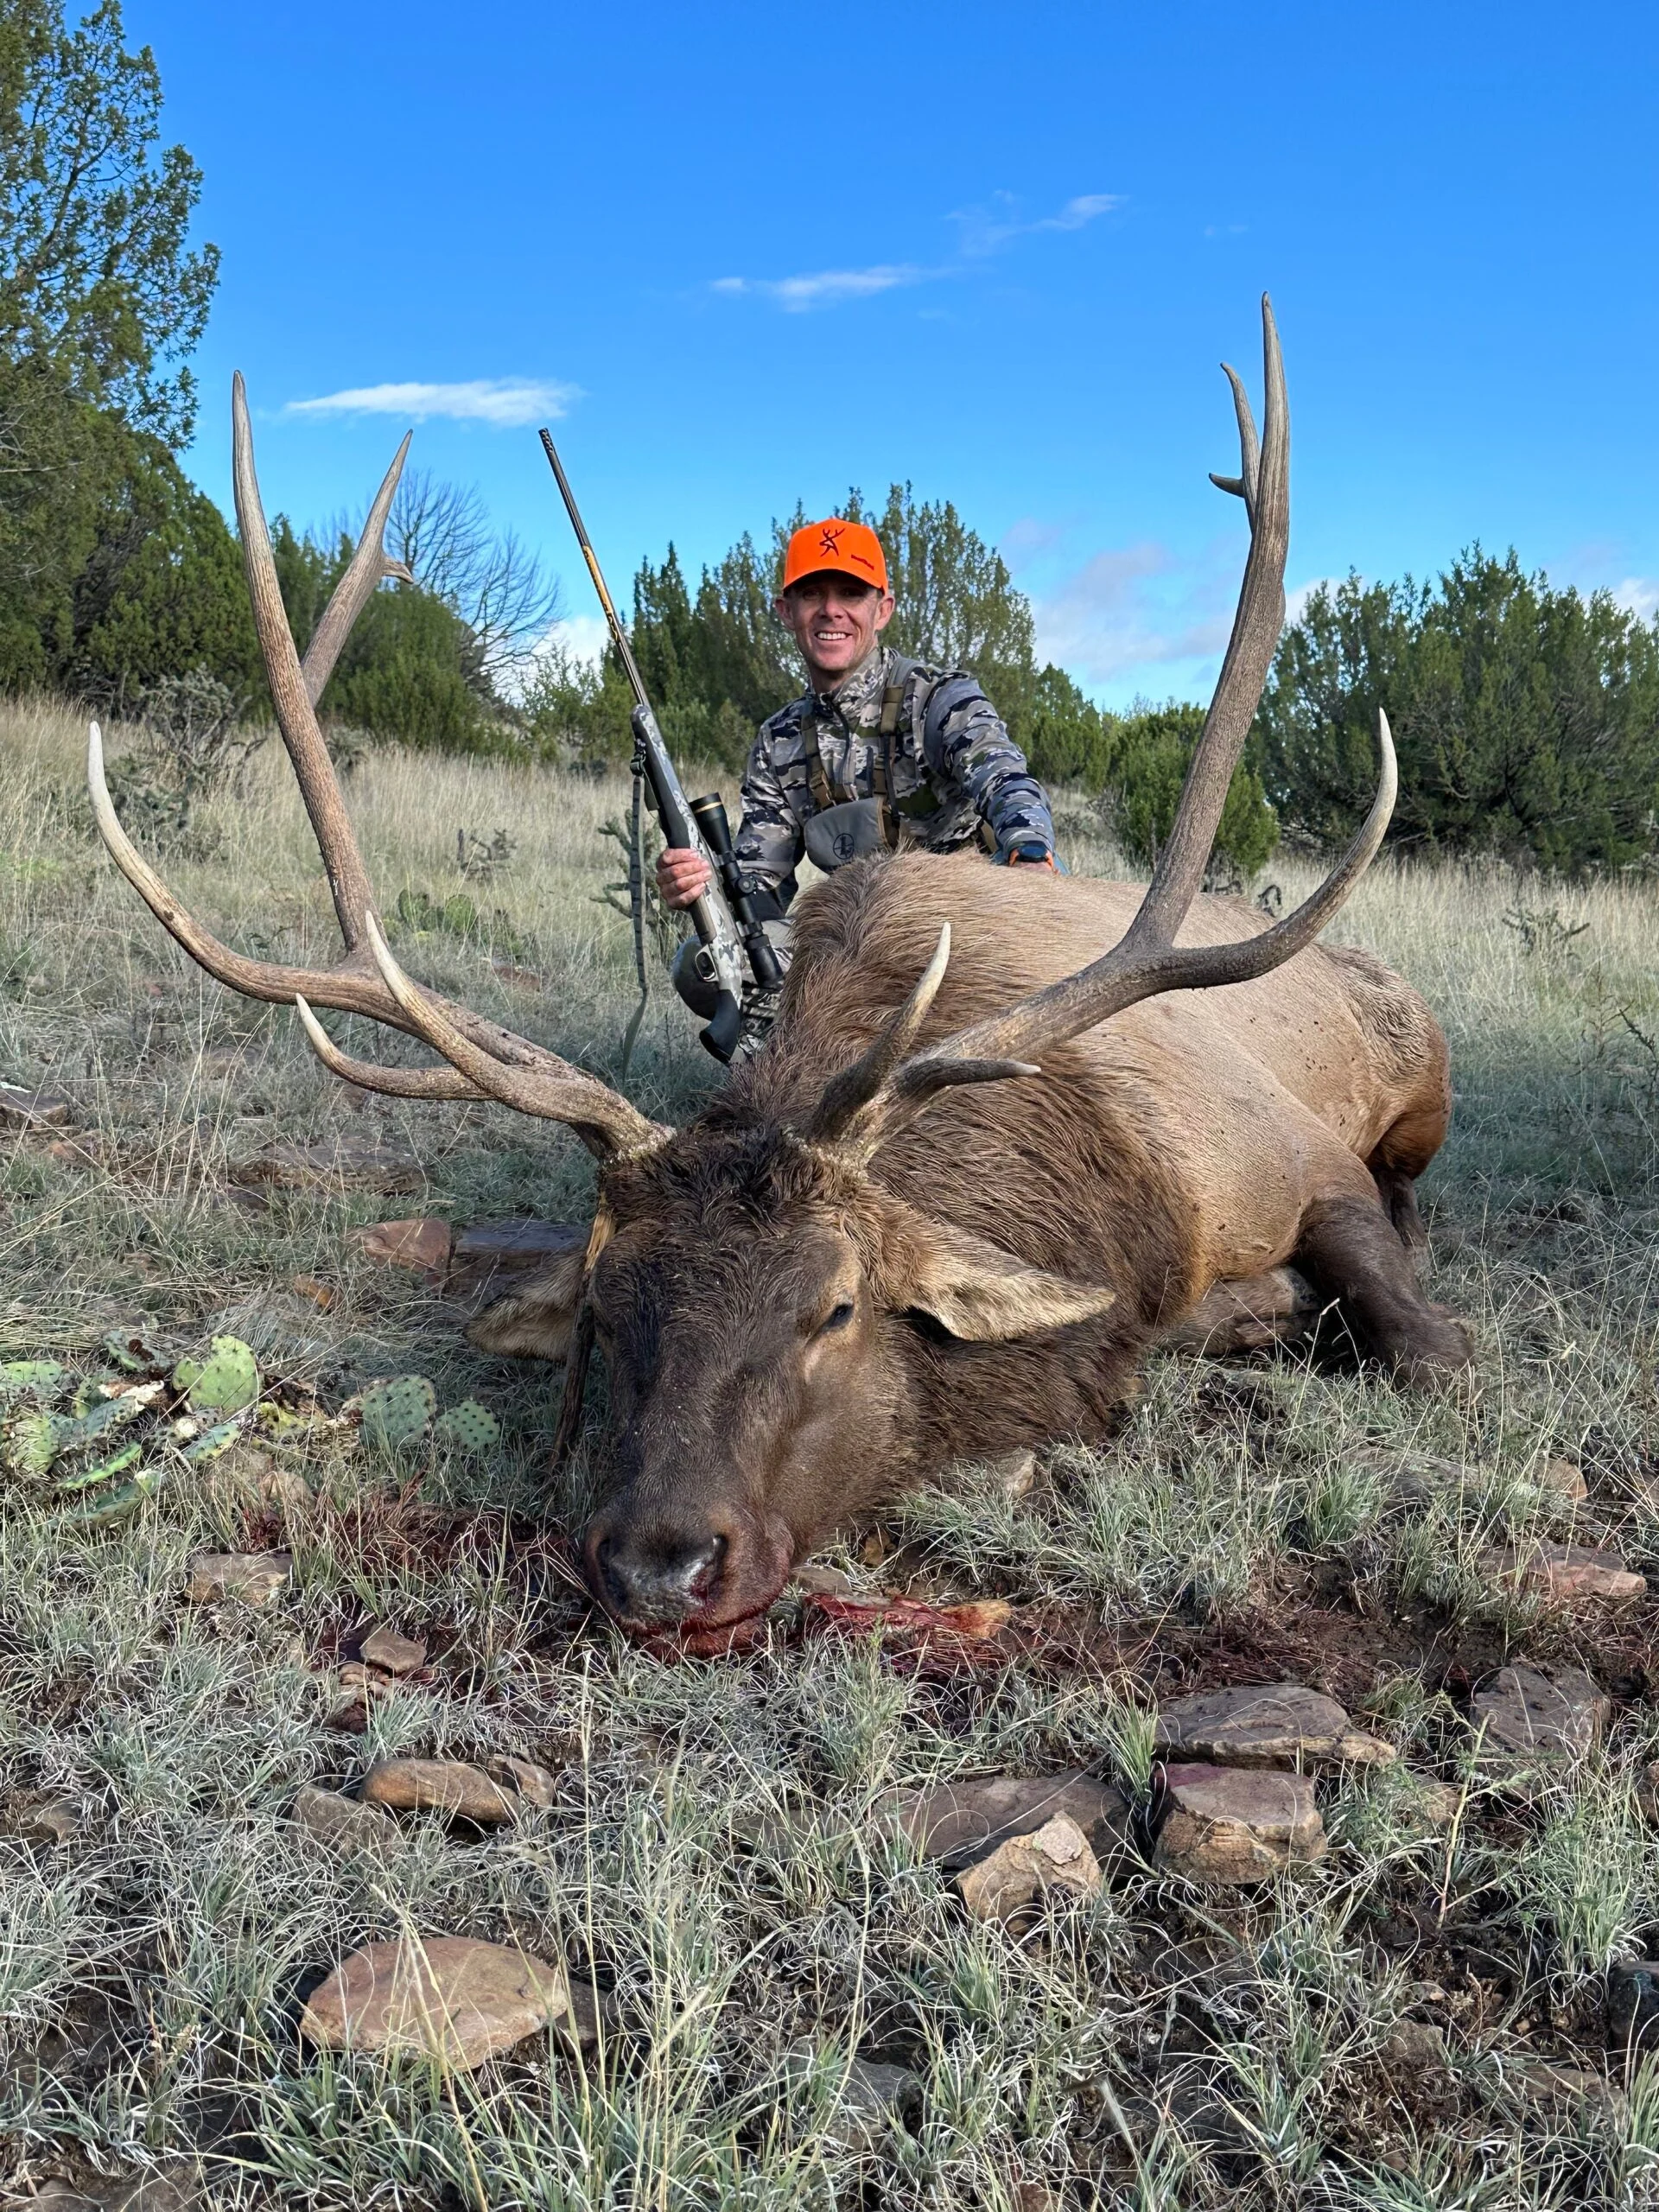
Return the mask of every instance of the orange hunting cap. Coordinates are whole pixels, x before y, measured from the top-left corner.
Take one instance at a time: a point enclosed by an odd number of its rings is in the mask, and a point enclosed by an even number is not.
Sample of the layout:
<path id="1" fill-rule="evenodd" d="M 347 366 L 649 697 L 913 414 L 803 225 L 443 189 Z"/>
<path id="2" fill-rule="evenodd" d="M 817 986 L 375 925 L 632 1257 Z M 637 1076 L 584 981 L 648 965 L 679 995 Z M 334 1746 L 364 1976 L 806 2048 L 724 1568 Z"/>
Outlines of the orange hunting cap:
<path id="1" fill-rule="evenodd" d="M 888 588 L 887 569 L 882 549 L 874 531 L 861 523 L 831 517 L 796 530 L 788 541 L 781 588 L 785 590 L 810 575 L 835 570 L 884 592 Z"/>

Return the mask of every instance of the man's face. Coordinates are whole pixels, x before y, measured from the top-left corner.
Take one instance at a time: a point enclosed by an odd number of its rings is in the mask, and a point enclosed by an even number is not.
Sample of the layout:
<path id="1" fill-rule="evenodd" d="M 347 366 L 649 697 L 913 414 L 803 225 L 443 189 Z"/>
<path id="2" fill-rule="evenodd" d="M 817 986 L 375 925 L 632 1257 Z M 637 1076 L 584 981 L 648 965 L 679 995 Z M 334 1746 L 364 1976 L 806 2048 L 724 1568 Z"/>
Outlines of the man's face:
<path id="1" fill-rule="evenodd" d="M 824 689 L 855 668 L 867 657 L 879 633 L 891 620 L 895 603 L 892 594 L 832 570 L 804 577 L 774 601 L 775 612 L 793 636 L 819 689 Z"/>

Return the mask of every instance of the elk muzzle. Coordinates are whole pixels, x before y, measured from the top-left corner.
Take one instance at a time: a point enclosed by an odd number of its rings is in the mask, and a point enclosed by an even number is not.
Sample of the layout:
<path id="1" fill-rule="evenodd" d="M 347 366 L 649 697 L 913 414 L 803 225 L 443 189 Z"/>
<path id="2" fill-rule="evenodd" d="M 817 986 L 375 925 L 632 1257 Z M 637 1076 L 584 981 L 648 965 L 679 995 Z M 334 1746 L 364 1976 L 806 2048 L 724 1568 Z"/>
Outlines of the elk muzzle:
<path id="1" fill-rule="evenodd" d="M 766 1610 L 782 1589 L 794 1557 L 794 1539 L 782 1522 L 765 1522 L 741 1508 L 698 1510 L 683 1502 L 654 1508 L 631 1486 L 607 1503 L 589 1523 L 583 1535 L 583 1565 L 588 1585 L 598 1601 L 626 1628 L 645 1631 L 671 1626 L 725 1627 Z"/>

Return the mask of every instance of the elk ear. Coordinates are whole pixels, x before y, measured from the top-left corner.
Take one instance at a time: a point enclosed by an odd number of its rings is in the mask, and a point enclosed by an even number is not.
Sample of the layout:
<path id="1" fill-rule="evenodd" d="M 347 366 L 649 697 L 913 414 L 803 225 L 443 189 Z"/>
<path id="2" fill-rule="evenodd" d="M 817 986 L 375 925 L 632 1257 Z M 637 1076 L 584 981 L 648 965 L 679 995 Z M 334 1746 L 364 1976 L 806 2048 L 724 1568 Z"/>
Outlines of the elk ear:
<path id="1" fill-rule="evenodd" d="M 559 1256 L 511 1292 L 495 1300 L 465 1329 L 466 1338 L 475 1348 L 500 1356 L 539 1357 L 555 1361 L 566 1360 L 587 1263 L 587 1254 L 581 1246 Z"/>
<path id="2" fill-rule="evenodd" d="M 988 1242 L 939 1223 L 914 1217 L 914 1235 L 903 1237 L 887 1302 L 897 1308 L 925 1313 L 953 1337 L 969 1341 L 1003 1341 L 1050 1331 L 1101 1315 L 1115 1303 L 1116 1293 L 1103 1286 L 1081 1284 L 1027 1265 Z"/>

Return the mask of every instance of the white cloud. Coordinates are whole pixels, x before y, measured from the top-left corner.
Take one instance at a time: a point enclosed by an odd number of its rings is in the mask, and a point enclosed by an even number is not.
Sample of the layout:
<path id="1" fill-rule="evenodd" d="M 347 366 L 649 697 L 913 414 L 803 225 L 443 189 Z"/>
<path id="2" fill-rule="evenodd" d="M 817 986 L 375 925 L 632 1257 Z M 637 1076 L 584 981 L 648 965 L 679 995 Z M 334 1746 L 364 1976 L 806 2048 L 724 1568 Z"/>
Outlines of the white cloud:
<path id="1" fill-rule="evenodd" d="M 880 264 L 860 270 L 830 270 L 775 280 L 750 279 L 734 276 L 715 280 L 711 289 L 725 296 L 751 295 L 771 299 L 788 311 L 799 312 L 874 295 L 920 283 L 943 273 L 912 264 Z"/>
<path id="2" fill-rule="evenodd" d="M 1167 663 L 1203 659 L 1218 654 L 1225 645 L 1232 619 L 1228 573 L 1216 562 L 1192 568 L 1179 567 L 1163 546 L 1146 540 L 1128 547 L 1101 551 L 1034 603 L 1039 660 L 1053 660 L 1094 685 L 1111 684 L 1131 672 Z"/>
<path id="3" fill-rule="evenodd" d="M 289 403 L 284 411 L 287 415 L 325 418 L 352 415 L 389 415 L 416 422 L 436 418 L 480 423 L 493 428 L 517 428 L 563 416 L 581 391 L 572 384 L 531 379 L 500 378 L 451 383 L 391 382 Z"/>
<path id="4" fill-rule="evenodd" d="M 1323 589 L 1334 594 L 1341 584 L 1348 580 L 1344 577 L 1325 576 L 1313 579 L 1289 590 L 1286 599 L 1286 625 L 1294 625 L 1302 620 L 1309 602 L 1315 594 Z"/>
<path id="5" fill-rule="evenodd" d="M 601 659 L 609 642 L 608 626 L 603 615 L 598 613 L 585 613 L 566 618 L 554 624 L 537 647 L 537 657 L 560 652 L 572 662 L 592 665 Z"/>
<path id="6" fill-rule="evenodd" d="M 1615 588 L 1612 595 L 1618 603 L 1628 608 L 1643 620 L 1650 621 L 1659 615 L 1659 577 L 1627 577 Z"/>
<path id="7" fill-rule="evenodd" d="M 950 218 L 962 226 L 957 263 L 938 267 L 907 263 L 876 264 L 861 269 L 826 270 L 775 279 L 760 279 L 734 276 L 714 280 L 709 289 L 723 296 L 753 296 L 770 300 L 787 312 L 799 312 L 838 304 L 960 274 L 967 264 L 997 252 L 1015 238 L 1043 232 L 1075 232 L 1124 203 L 1120 195 L 1095 194 L 1075 196 L 1052 215 L 1028 221 L 1017 219 L 1011 195 L 997 194 L 1001 207 L 996 216 L 983 209 L 960 210 Z"/>
<path id="8" fill-rule="evenodd" d="M 1021 220 L 1013 213 L 1017 204 L 1010 194 L 995 195 L 1001 211 L 997 216 L 981 207 L 957 211 L 951 219 L 962 225 L 961 251 L 975 259 L 996 252 L 1015 238 L 1043 232 L 1076 231 L 1124 204 L 1122 195 L 1103 194 L 1079 195 L 1070 200 L 1057 213 L 1032 220 Z"/>

